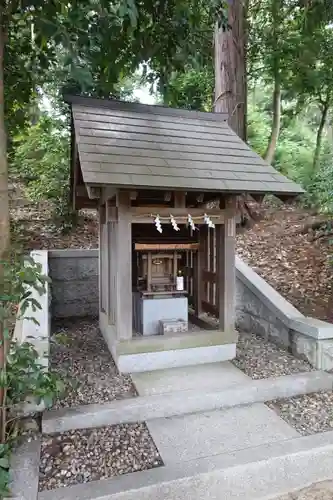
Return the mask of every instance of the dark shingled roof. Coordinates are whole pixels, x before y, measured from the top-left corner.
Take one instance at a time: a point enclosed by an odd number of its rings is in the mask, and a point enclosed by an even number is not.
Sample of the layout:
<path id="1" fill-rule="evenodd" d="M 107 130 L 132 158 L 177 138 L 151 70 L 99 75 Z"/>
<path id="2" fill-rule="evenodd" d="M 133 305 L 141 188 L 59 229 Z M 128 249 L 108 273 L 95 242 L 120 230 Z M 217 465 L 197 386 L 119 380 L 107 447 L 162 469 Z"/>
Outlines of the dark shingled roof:
<path id="1" fill-rule="evenodd" d="M 268 164 L 234 133 L 221 114 L 190 111 L 125 102 L 77 97 L 71 97 L 66 100 L 71 103 L 76 143 L 84 182 L 89 185 L 112 185 L 118 187 L 182 189 L 191 190 L 230 192 L 269 193 L 285 195 L 296 195 L 303 192 L 300 186 L 279 173 Z"/>

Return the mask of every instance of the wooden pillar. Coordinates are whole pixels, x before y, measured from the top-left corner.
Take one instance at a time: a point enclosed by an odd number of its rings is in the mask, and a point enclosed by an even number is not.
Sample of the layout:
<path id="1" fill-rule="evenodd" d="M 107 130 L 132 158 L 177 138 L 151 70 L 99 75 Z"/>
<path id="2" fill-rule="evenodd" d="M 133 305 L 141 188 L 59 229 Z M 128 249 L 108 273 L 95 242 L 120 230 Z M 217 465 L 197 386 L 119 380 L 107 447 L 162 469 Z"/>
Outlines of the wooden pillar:
<path id="1" fill-rule="evenodd" d="M 118 215 L 116 243 L 117 247 L 117 271 L 116 280 L 117 284 L 116 288 L 117 298 L 116 322 L 117 340 L 127 340 L 132 338 L 132 278 L 131 274 L 132 268 L 132 245 L 130 207 L 130 192 L 124 191 L 120 191 L 117 195 L 117 205 Z"/>
<path id="2" fill-rule="evenodd" d="M 105 204 L 100 207 L 99 214 L 100 214 L 99 221 L 99 282 L 100 304 L 100 310 L 106 314 L 108 313 L 108 296 L 109 292 L 108 287 L 109 261 L 108 263 L 108 246 L 107 223 L 107 204 Z"/>
<path id="3" fill-rule="evenodd" d="M 194 290 L 195 312 L 196 316 L 200 316 L 203 312 L 202 307 L 202 302 L 204 299 L 204 291 L 203 272 L 205 268 L 206 248 L 206 242 L 208 231 L 208 225 L 202 225 L 199 229 L 199 248 L 195 255 L 194 262 L 194 284 L 193 286 Z"/>
<path id="4" fill-rule="evenodd" d="M 99 266 L 99 311 L 102 311 L 102 274 L 103 268 L 102 263 L 103 259 L 102 258 L 103 236 L 102 224 L 105 223 L 105 205 L 100 205 L 98 209 L 99 219 L 99 250 L 98 254 L 99 260 L 98 264 Z"/>
<path id="5" fill-rule="evenodd" d="M 218 299 L 219 322 L 221 330 L 226 331 L 235 328 L 235 288 L 236 284 L 235 267 L 235 253 L 236 231 L 236 197 L 229 197 L 225 199 L 225 207 L 226 211 L 225 224 L 217 226 L 216 242 L 217 246 L 216 252 L 217 260 L 217 273 Z"/>
<path id="6" fill-rule="evenodd" d="M 116 324 L 117 297 L 117 287 L 116 287 L 117 269 L 117 222 L 109 218 L 108 225 L 108 247 L 109 269 L 109 274 L 108 278 L 109 284 L 108 307 L 108 323 L 112 325 Z"/>

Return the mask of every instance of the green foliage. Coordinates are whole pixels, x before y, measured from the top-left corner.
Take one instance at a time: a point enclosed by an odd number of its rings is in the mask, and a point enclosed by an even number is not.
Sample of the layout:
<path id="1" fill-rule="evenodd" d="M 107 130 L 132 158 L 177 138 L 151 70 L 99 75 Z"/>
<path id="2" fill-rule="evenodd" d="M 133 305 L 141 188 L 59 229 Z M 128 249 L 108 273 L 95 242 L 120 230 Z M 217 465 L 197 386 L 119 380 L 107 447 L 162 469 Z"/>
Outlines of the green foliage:
<path id="1" fill-rule="evenodd" d="M 33 312 L 41 308 L 39 303 L 33 296 L 33 291 L 37 291 L 40 296 L 44 294 L 46 289 L 46 284 L 50 279 L 41 273 L 41 265 L 37 263 L 29 256 L 23 256 L 14 251 L 9 260 L 1 261 L 2 277 L 0 285 L 0 322 L 2 325 L 2 332 L 8 340 L 10 332 L 9 333 L 6 323 L 13 312 L 12 308 L 14 307 L 16 312 L 22 317 L 30 306 Z M 20 310 L 17 311 L 18 304 L 20 304 Z M 34 321 L 34 318 L 28 318 Z"/>
<path id="2" fill-rule="evenodd" d="M 333 152 L 333 146 L 326 129 L 322 146 L 322 152 L 319 169 L 313 174 L 313 155 L 316 145 L 316 132 L 320 113 L 315 104 L 307 107 L 295 117 L 286 116 L 282 123 L 282 128 L 274 160 L 274 165 L 280 172 L 298 182 L 305 188 L 307 194 L 303 196 L 302 202 L 308 207 L 314 207 L 321 211 L 333 212 L 333 166 L 332 162 Z M 255 90 L 251 91 L 249 98 L 248 115 L 248 139 L 250 144 L 260 155 L 264 154 L 270 130 L 269 102 L 270 88 L 263 84 L 256 86 Z M 287 107 L 289 100 L 284 100 L 282 106 Z"/>
<path id="3" fill-rule="evenodd" d="M 65 382 L 55 374 L 50 372 L 39 363 L 37 351 L 31 343 L 27 342 L 20 343 L 12 338 L 13 329 L 15 320 L 24 317 L 24 321 L 37 321 L 34 317 L 28 318 L 26 314 L 28 307 L 34 312 L 41 307 L 39 303 L 34 297 L 33 291 L 37 291 L 41 295 L 45 292 L 45 288 L 48 278 L 42 274 L 41 265 L 37 263 L 30 257 L 25 257 L 18 253 L 14 253 L 9 260 L 1 262 L 2 278 L 0 285 L 0 345 L 1 349 L 0 362 L 0 498 L 8 495 L 10 453 L 20 434 L 19 422 L 22 416 L 23 405 L 27 402 L 43 403 L 47 407 L 51 406 L 55 398 L 62 394 L 65 389 Z"/>
<path id="4" fill-rule="evenodd" d="M 174 73 L 171 77 L 166 88 L 164 98 L 164 102 L 170 106 L 203 111 L 212 111 L 212 100 L 214 88 L 214 80 L 213 67 L 198 69 L 185 67 L 183 72 Z"/>
<path id="5" fill-rule="evenodd" d="M 34 202 L 48 201 L 52 204 L 57 219 L 61 220 L 62 224 L 71 218 L 72 214 L 69 205 L 69 170 L 70 166 L 69 153 L 70 140 L 67 125 L 64 119 L 42 114 L 36 124 L 29 127 L 21 134 L 15 137 L 14 142 L 15 148 L 11 156 L 11 170 L 25 185 L 27 197 Z"/>
<path id="6" fill-rule="evenodd" d="M 19 343 L 16 341 L 11 341 L 9 352 L 7 356 L 7 366 L 6 372 L 1 372 L 0 381 L 0 388 L 7 388 L 7 403 L 9 414 L 9 419 L 13 419 L 11 422 L 10 431 L 13 427 L 12 422 L 19 418 L 23 403 L 29 401 L 38 404 L 43 403 L 46 408 L 50 408 L 58 395 L 63 393 L 65 389 L 65 383 L 59 377 L 42 366 L 38 361 L 38 353 L 32 344 L 28 342 Z"/>
<path id="7" fill-rule="evenodd" d="M 11 450 L 9 444 L 0 444 L 0 498 L 10 495 L 9 485 L 10 479 L 10 474 L 9 470 L 10 466 L 10 454 Z"/>

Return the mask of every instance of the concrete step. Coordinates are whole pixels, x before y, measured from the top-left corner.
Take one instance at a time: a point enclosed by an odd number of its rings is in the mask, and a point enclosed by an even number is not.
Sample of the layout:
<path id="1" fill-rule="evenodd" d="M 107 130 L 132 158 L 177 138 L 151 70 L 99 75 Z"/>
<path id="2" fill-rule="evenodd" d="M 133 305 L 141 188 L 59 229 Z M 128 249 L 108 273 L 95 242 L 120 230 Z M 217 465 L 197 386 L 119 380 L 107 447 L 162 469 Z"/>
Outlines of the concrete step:
<path id="1" fill-rule="evenodd" d="M 326 390 L 331 390 L 333 386 L 333 375 L 320 371 L 315 371 L 259 380 L 254 380 L 247 378 L 227 386 L 222 390 L 218 390 L 217 386 L 204 388 L 201 384 L 199 388 L 179 391 L 163 392 L 159 394 L 144 396 L 102 404 L 93 404 L 71 409 L 53 410 L 44 413 L 42 424 L 43 433 L 50 434 L 75 429 L 98 427 L 115 424 L 142 421 L 149 421 L 153 419 L 183 415 L 214 410 L 231 408 L 237 406 L 250 404 Z M 173 380 L 173 386 L 182 387 L 182 380 Z"/>
<path id="2" fill-rule="evenodd" d="M 312 436 L 283 438 L 283 432 L 280 440 L 225 453 L 178 462 L 172 462 L 160 468 L 117 477 L 112 479 L 93 482 L 39 493 L 38 500 L 183 500 L 187 499 L 196 500 L 235 500 L 257 500 L 261 498 L 269 498 L 308 486 L 313 483 L 333 478 L 333 431 Z"/>
<path id="3" fill-rule="evenodd" d="M 190 390 L 195 390 L 205 392 L 221 391 L 232 386 L 241 384 L 246 381 L 251 381 L 252 379 L 236 367 L 231 362 L 222 362 L 193 366 L 183 367 L 131 374 L 132 379 L 140 396 L 148 396 Z"/>

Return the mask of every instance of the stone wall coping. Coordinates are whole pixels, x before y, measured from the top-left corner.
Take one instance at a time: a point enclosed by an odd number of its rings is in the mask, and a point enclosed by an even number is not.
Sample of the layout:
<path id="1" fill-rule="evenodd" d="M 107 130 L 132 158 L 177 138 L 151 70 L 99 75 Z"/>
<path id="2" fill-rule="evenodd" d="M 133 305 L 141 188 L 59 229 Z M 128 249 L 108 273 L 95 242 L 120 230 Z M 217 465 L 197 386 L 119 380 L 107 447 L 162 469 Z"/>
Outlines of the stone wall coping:
<path id="1" fill-rule="evenodd" d="M 333 338 L 333 324 L 315 318 L 309 317 L 304 317 L 291 320 L 289 325 L 291 329 L 303 334 L 314 338 L 320 340 Z"/>
<path id="2" fill-rule="evenodd" d="M 291 321 L 295 319 L 302 319 L 306 317 L 289 302 L 285 299 L 249 266 L 236 255 L 235 261 L 237 278 L 253 292 L 259 299 L 263 303 L 287 326 L 289 327 Z"/>
<path id="3" fill-rule="evenodd" d="M 98 257 L 98 249 L 62 249 L 58 250 L 50 250 L 48 251 L 49 255 L 49 258 L 91 258 Z"/>
<path id="4" fill-rule="evenodd" d="M 49 312 L 50 290 L 49 284 L 46 282 L 46 292 L 40 296 L 37 290 L 32 290 L 32 297 L 39 302 L 41 309 L 37 309 L 34 312 L 30 304 L 22 317 L 17 319 L 15 324 L 13 338 L 20 343 L 22 343 L 26 341 L 32 343 L 39 355 L 39 361 L 44 367 L 48 367 L 49 342 L 50 332 L 50 319 Z M 36 263 L 40 264 L 42 268 L 41 270 L 42 274 L 48 276 L 48 250 L 35 250 L 29 253 Z M 37 324 L 30 319 L 25 319 L 35 317 Z"/>

